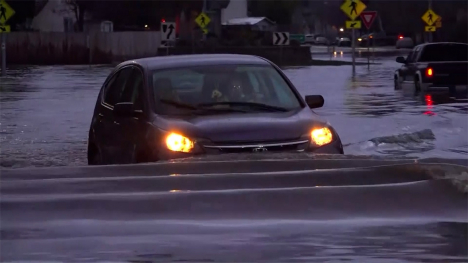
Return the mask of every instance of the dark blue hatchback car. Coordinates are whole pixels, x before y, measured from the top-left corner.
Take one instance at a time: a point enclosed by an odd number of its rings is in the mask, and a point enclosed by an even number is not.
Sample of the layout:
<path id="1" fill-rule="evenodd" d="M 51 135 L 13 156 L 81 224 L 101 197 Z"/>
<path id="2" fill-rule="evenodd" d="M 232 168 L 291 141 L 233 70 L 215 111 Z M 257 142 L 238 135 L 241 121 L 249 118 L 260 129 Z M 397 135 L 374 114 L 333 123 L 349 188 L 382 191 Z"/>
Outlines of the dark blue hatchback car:
<path id="1" fill-rule="evenodd" d="M 334 154 L 343 154 L 342 143 L 336 131 L 326 122 L 320 119 L 311 109 L 323 106 L 325 100 L 319 95 L 307 96 L 303 99 L 282 71 L 271 62 L 260 57 L 245 55 L 219 54 L 217 55 L 191 55 L 145 58 L 122 63 L 115 68 L 106 80 L 100 91 L 89 131 L 88 150 L 88 163 L 92 165 L 149 162 L 185 157 L 202 154 L 210 154 L 255 152 L 265 154 L 269 152 L 292 151 Z"/>

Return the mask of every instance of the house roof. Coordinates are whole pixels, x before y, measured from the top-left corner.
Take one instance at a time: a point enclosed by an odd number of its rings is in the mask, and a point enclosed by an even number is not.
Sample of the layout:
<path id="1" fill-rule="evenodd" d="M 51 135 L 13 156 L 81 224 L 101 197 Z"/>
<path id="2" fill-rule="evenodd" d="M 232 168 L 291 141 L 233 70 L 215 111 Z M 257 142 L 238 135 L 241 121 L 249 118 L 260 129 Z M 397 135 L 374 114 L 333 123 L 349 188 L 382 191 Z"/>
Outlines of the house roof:
<path id="1" fill-rule="evenodd" d="M 231 19 L 224 23 L 222 24 L 225 25 L 254 25 L 264 20 L 271 24 L 275 24 L 276 23 L 272 21 L 266 17 L 246 17 L 244 18 L 239 18 Z"/>

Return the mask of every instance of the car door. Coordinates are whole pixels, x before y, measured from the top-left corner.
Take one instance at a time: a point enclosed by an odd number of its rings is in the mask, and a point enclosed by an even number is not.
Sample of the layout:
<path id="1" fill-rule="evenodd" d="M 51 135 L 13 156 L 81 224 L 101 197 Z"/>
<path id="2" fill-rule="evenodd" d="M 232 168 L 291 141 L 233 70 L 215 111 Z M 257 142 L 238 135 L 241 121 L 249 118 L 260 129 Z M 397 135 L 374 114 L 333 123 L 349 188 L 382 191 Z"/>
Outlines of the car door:
<path id="1" fill-rule="evenodd" d="M 406 59 L 406 63 L 401 67 L 399 74 L 401 78 L 402 81 L 405 82 L 412 81 L 411 69 L 413 64 L 413 59 L 414 55 L 416 52 L 417 47 L 415 47 L 408 55 Z"/>
<path id="2" fill-rule="evenodd" d="M 109 130 L 112 125 L 112 111 L 105 104 L 105 95 L 109 93 L 113 86 L 114 86 L 120 72 L 121 71 L 116 71 L 108 77 L 103 86 L 99 95 L 98 100 L 96 104 L 96 109 L 93 116 L 90 134 L 90 139 L 97 148 L 99 153 L 100 153 L 104 163 L 106 163 L 107 151 L 110 143 L 109 138 L 107 135 Z"/>
<path id="3" fill-rule="evenodd" d="M 117 123 L 117 129 L 121 135 L 118 139 L 118 143 L 120 147 L 119 163 L 132 163 L 137 161 L 141 161 L 141 154 L 146 153 L 146 149 L 148 145 L 146 138 L 147 131 L 149 127 L 148 121 L 149 109 L 146 99 L 144 85 L 145 87 L 144 71 L 137 66 L 133 66 L 131 75 L 126 83 L 124 91 L 120 99 L 120 102 L 133 102 L 135 113 L 131 116 L 115 116 L 115 123 Z"/>
<path id="4" fill-rule="evenodd" d="M 101 136 L 103 142 L 101 146 L 101 151 L 103 162 L 108 164 L 117 163 L 116 159 L 118 158 L 120 151 L 120 146 L 118 142 L 120 136 L 121 136 L 118 122 L 116 122 L 113 112 L 114 105 L 119 102 L 125 87 L 125 85 L 131 73 L 132 67 L 126 66 L 117 71 L 115 81 L 104 90 L 103 99 L 101 103 L 101 107 L 102 109 L 100 117 L 103 123 L 102 127 Z"/>
<path id="5" fill-rule="evenodd" d="M 412 55 L 411 62 L 412 63 L 408 63 L 408 72 L 407 77 L 406 79 L 411 82 L 414 82 L 416 73 L 418 70 L 418 65 L 417 60 L 422 49 L 422 47 L 416 47 L 416 48 Z"/>

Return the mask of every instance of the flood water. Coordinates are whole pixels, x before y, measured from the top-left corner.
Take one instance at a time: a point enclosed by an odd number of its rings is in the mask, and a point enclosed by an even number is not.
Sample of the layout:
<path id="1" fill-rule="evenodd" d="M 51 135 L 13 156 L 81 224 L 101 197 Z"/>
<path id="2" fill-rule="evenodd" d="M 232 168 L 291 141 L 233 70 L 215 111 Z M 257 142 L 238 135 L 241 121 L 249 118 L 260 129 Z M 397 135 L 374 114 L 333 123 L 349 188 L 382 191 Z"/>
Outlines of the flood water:
<path id="1" fill-rule="evenodd" d="M 78 167 L 86 164 L 86 141 L 92 113 L 100 86 L 112 68 L 108 66 L 47 66 L 18 68 L 0 82 L 0 160 L 1 168 L 50 167 L 39 169 L 4 169 L 0 178 L 1 237 L 0 244 L 0 262 L 277 262 L 436 263 L 447 262 L 460 263 L 468 261 L 468 203 L 466 195 L 456 191 L 448 181 L 425 176 L 413 168 L 391 169 L 387 166 L 373 169 L 335 170 L 336 165 L 318 160 L 328 156 L 306 156 L 317 160 L 312 162 L 302 156 L 280 157 L 261 163 L 262 156 L 218 156 L 211 162 L 202 159 L 130 166 Z M 353 78 L 350 66 L 302 67 L 288 68 L 285 72 L 303 95 L 320 94 L 325 97 L 325 107 L 315 110 L 336 128 L 344 144 L 346 154 L 396 158 L 421 157 L 466 158 L 468 154 L 468 103 L 464 97 L 453 99 L 442 93 L 414 95 L 411 86 L 396 92 L 393 87 L 393 72 L 398 67 L 393 58 L 376 58 L 377 65 L 357 67 L 357 75 Z M 350 59 L 339 55 L 331 59 Z"/>
<path id="2" fill-rule="evenodd" d="M 0 205 L 2 210 L 1 225 L 0 258 L 2 262 L 162 262 L 304 262 L 403 263 L 440 262 L 463 263 L 468 261 L 468 201 L 465 195 L 454 190 L 449 181 L 431 179 L 417 167 L 426 168 L 431 165 L 416 166 L 409 160 L 406 165 L 376 167 L 377 163 L 372 163 L 374 167 L 343 170 L 330 169 L 363 163 L 357 162 L 335 164 L 318 160 L 314 163 L 300 155 L 279 155 L 276 160 L 259 153 L 257 161 L 250 156 L 235 160 L 229 157 L 211 160 L 189 161 L 137 165 L 67 168 L 54 167 L 32 170 L 16 169 L 4 170 L 2 176 Z"/>
<path id="3" fill-rule="evenodd" d="M 302 94 L 322 94 L 325 99 L 325 106 L 315 111 L 326 119 L 337 129 L 345 146 L 345 153 L 355 155 L 373 155 L 394 156 L 464 158 L 468 153 L 468 103 L 465 96 L 455 99 L 448 98 L 447 93 L 437 93 L 415 96 L 411 87 L 406 87 L 401 91 L 395 91 L 393 87 L 393 73 L 399 66 L 392 57 L 377 57 L 375 61 L 380 64 L 371 66 L 369 71 L 366 66 L 358 66 L 356 75 L 353 79 L 350 66 L 326 66 L 298 67 L 286 69 L 286 73 Z M 1 167 L 56 166 L 81 165 L 86 164 L 86 140 L 92 114 L 98 92 L 105 78 L 112 69 L 108 66 L 44 66 L 23 68 L 11 71 L 9 76 L 1 81 L 1 114 L 0 123 Z M 349 60 L 349 57 L 338 54 L 333 59 Z"/>

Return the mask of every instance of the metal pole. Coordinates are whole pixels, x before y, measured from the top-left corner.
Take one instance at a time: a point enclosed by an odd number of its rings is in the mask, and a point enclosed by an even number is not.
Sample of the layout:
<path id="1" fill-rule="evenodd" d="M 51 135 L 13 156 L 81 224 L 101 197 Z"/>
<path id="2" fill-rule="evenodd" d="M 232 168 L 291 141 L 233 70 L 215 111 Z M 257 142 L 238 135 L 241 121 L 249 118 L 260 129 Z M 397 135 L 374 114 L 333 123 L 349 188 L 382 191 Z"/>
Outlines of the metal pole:
<path id="1" fill-rule="evenodd" d="M 368 70 L 370 70 L 370 55 L 371 57 L 370 48 L 370 37 L 369 28 L 367 31 L 368 36 L 367 34 L 367 49 L 368 65 Z"/>
<path id="2" fill-rule="evenodd" d="M 202 12 L 206 14 L 207 8 L 207 0 L 203 0 L 203 3 Z M 203 33 L 203 37 L 202 38 L 204 41 L 205 42 L 206 40 L 207 39 L 206 34 Z M 203 43 L 205 44 L 206 44 L 206 43 Z"/>
<path id="3" fill-rule="evenodd" d="M 352 72 L 354 77 L 355 73 L 355 43 L 356 45 L 355 40 L 356 42 L 355 37 L 355 30 L 353 27 L 352 32 Z"/>
<path id="4" fill-rule="evenodd" d="M 91 66 L 91 55 L 90 40 L 90 36 L 91 35 L 87 34 L 87 40 L 86 38 L 87 43 L 86 46 L 87 44 L 88 54 L 88 62 L 90 68 Z"/>
<path id="5" fill-rule="evenodd" d="M 2 42 L 1 45 L 2 59 L 1 72 L 1 76 L 6 76 L 6 33 L 1 33 Z"/>
<path id="6" fill-rule="evenodd" d="M 433 40 L 433 36 L 432 32 L 428 32 L 428 42 L 432 42 Z M 428 9 L 432 9 L 432 0 L 428 0 Z"/>

